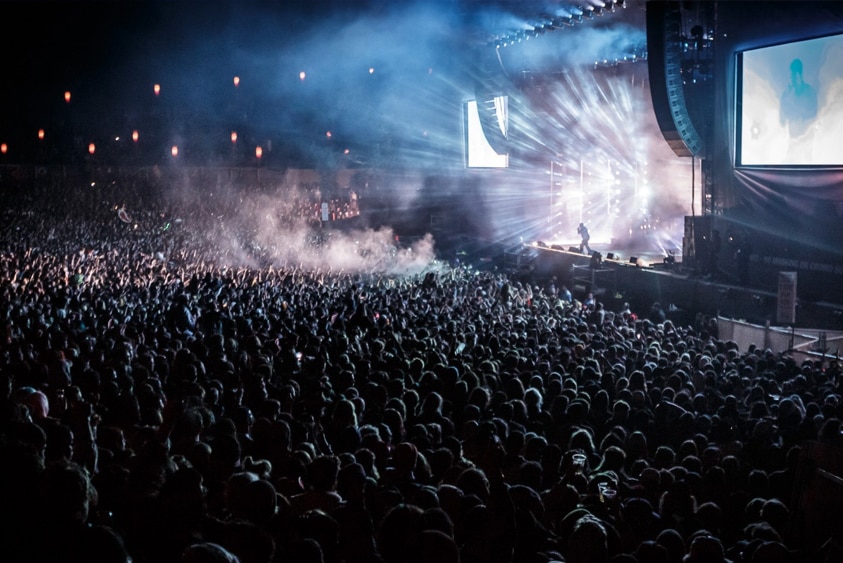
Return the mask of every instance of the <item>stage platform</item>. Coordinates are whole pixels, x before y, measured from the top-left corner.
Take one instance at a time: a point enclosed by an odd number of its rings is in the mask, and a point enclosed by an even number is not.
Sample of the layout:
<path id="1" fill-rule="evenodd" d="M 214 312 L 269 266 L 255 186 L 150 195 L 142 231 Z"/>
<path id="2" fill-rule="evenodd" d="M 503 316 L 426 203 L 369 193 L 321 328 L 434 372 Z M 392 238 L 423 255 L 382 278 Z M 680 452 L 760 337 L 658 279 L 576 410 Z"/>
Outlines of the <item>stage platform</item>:
<path id="1" fill-rule="evenodd" d="M 723 316 L 763 325 L 782 326 L 777 320 L 777 296 L 775 292 L 748 285 L 742 286 L 723 272 L 714 277 L 703 275 L 682 263 L 681 256 L 673 256 L 673 261 L 652 253 L 632 253 L 627 249 L 623 255 L 607 248 L 595 249 L 601 256 L 600 261 L 593 261 L 591 256 L 581 253 L 577 247 L 545 246 L 526 244 L 509 252 L 505 262 L 507 270 L 514 278 L 544 287 L 554 275 L 558 284 L 566 284 L 577 299 L 583 299 L 589 291 L 610 310 L 618 310 L 626 302 L 643 317 L 657 301 L 674 321 L 694 324 L 698 315 Z M 798 299 L 796 310 L 796 326 L 835 330 L 843 329 L 843 304 Z"/>

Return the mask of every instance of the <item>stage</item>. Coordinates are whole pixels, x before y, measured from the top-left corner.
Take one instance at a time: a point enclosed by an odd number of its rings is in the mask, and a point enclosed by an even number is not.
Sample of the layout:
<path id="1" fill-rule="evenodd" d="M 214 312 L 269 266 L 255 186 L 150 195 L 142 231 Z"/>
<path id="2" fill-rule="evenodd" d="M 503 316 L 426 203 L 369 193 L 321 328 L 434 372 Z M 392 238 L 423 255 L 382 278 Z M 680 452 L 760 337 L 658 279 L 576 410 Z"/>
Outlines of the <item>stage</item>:
<path id="1" fill-rule="evenodd" d="M 728 317 L 762 325 L 781 326 L 777 321 L 777 293 L 769 288 L 739 285 L 727 272 L 720 271 L 716 276 L 704 275 L 688 264 L 683 263 L 681 255 L 673 255 L 673 261 L 652 253 L 622 253 L 597 245 L 592 250 L 600 254 L 600 258 L 595 260 L 579 251 L 579 247 L 541 246 L 533 242 L 509 251 L 505 260 L 507 270 L 514 278 L 543 287 L 555 275 L 558 285 L 565 284 L 580 301 L 590 292 L 610 310 L 618 310 L 626 302 L 643 317 L 657 301 L 674 322 L 694 324 L 699 315 Z M 843 304 L 799 299 L 796 308 L 796 326 L 831 330 L 843 328 Z"/>

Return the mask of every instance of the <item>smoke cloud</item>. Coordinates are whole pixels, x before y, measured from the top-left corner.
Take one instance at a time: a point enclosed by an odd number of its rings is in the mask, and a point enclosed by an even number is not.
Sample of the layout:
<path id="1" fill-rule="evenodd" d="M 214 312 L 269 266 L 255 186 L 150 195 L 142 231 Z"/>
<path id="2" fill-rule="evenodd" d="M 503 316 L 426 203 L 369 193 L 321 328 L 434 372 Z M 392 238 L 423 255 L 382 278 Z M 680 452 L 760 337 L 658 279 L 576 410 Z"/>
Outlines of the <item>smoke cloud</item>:
<path id="1" fill-rule="evenodd" d="M 298 267 L 310 270 L 335 271 L 358 274 L 417 274 L 439 269 L 442 265 L 437 259 L 434 238 L 429 235 L 407 242 L 400 240 L 391 227 L 348 226 L 354 222 L 354 216 L 338 222 L 320 220 L 320 196 L 315 188 L 284 184 L 264 189 L 264 193 L 244 189 L 242 185 L 216 185 L 211 192 L 207 183 L 189 181 L 178 189 L 164 193 L 174 205 L 173 209 L 192 210 L 187 216 L 163 217 L 149 227 L 157 229 L 164 220 L 175 236 L 189 241 L 188 246 L 203 248 L 204 257 L 219 266 L 234 267 Z M 157 252 L 166 257 L 168 237 L 161 237 Z"/>

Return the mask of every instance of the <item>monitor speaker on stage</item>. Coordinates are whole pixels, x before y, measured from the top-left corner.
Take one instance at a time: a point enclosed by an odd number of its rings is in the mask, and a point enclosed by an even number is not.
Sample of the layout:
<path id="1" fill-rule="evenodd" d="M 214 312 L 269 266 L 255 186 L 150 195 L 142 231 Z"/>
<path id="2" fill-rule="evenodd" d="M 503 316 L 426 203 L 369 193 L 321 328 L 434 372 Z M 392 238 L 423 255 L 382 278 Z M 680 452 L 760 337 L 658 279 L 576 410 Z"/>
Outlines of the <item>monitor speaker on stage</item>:
<path id="1" fill-rule="evenodd" d="M 615 259 L 615 254 L 611 252 L 609 252 L 608 254 L 607 252 L 606 258 L 607 260 L 611 260 Z"/>
<path id="2" fill-rule="evenodd" d="M 581 252 L 579 247 L 571 246 L 568 249 L 569 252 Z"/>
<path id="3" fill-rule="evenodd" d="M 630 264 L 635 265 L 637 266 L 638 262 L 638 257 L 632 256 L 634 257 L 630 257 L 629 262 Z"/>

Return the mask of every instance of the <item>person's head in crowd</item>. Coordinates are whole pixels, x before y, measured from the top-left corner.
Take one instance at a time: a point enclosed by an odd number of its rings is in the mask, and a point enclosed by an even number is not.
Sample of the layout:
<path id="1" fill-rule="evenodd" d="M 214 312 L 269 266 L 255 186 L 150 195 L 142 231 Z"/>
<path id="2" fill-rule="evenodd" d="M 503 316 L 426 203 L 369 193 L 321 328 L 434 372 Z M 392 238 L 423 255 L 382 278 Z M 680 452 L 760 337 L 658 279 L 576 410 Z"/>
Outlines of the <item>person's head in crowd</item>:
<path id="1" fill-rule="evenodd" d="M 630 433 L 625 439 L 623 449 L 627 456 L 627 460 L 645 459 L 649 458 L 649 450 L 647 437 L 642 431 L 637 430 Z"/>
<path id="2" fill-rule="evenodd" d="M 311 509 L 297 516 L 291 524 L 299 537 L 312 539 L 316 541 L 320 547 L 326 560 L 333 560 L 336 556 L 336 552 L 338 548 L 340 530 L 338 521 L 325 511 L 320 509 Z"/>
<path id="3" fill-rule="evenodd" d="M 402 414 L 406 407 L 403 401 L 398 401 L 392 406 L 401 408 L 388 408 L 383 411 L 383 422 L 390 431 L 389 438 L 389 442 L 398 443 L 405 439 L 406 431 L 404 426 L 405 422 L 406 414 Z"/>
<path id="4" fill-rule="evenodd" d="M 680 459 L 683 459 L 688 456 L 697 456 L 698 452 L 697 445 L 694 441 L 690 439 L 685 439 L 680 445 L 677 454 Z"/>
<path id="5" fill-rule="evenodd" d="M 239 558 L 228 550 L 216 543 L 212 542 L 203 542 L 190 545 L 181 553 L 181 563 L 241 563 Z"/>
<path id="6" fill-rule="evenodd" d="M 46 425 L 47 440 L 45 456 L 46 463 L 61 461 L 69 462 L 73 459 L 74 435 L 73 430 L 66 424 L 56 421 Z"/>
<path id="7" fill-rule="evenodd" d="M 278 514 L 279 496 L 273 484 L 266 479 L 260 478 L 247 484 L 243 493 L 242 516 L 246 521 L 265 526 Z"/>
<path id="8" fill-rule="evenodd" d="M 726 557 L 724 548 L 721 540 L 711 535 L 708 531 L 702 530 L 691 538 L 688 552 L 683 558 L 683 563 L 732 563 Z"/>
<path id="9" fill-rule="evenodd" d="M 598 464 L 595 468 L 595 472 L 600 472 L 611 471 L 616 473 L 620 473 L 623 471 L 626 459 L 626 452 L 621 448 L 615 445 L 611 445 L 606 447 Z"/>
<path id="10" fill-rule="evenodd" d="M 355 452 L 355 459 L 364 469 L 367 477 L 377 480 L 380 478 L 380 473 L 378 465 L 378 457 L 374 451 L 366 447 L 362 447 Z"/>
<path id="11" fill-rule="evenodd" d="M 705 471 L 713 467 L 719 466 L 722 458 L 722 450 L 716 445 L 708 444 L 703 450 L 701 456 L 701 463 Z"/>
<path id="12" fill-rule="evenodd" d="M 608 536 L 605 525 L 602 521 L 590 514 L 585 514 L 575 521 L 570 538 L 566 555 L 566 561 L 570 563 L 607 563 L 609 558 Z"/>
<path id="13" fill-rule="evenodd" d="M 91 484 L 87 471 L 78 464 L 64 460 L 60 460 L 46 468 L 44 475 L 44 502 L 43 511 L 46 521 L 65 525 L 72 523 L 83 524 L 87 522 L 96 498 L 96 492 Z"/>
<path id="14" fill-rule="evenodd" d="M 668 563 L 680 563 L 687 552 L 685 542 L 681 534 L 676 530 L 672 528 L 667 528 L 658 533 L 656 537 L 656 542 L 668 551 Z"/>
<path id="15" fill-rule="evenodd" d="M 790 510 L 782 500 L 776 498 L 772 498 L 766 500 L 762 506 L 759 515 L 760 519 L 771 525 L 780 535 L 784 535 L 788 524 L 790 520 Z"/>
<path id="16" fill-rule="evenodd" d="M 577 428 L 571 435 L 568 445 L 568 450 L 579 450 L 585 453 L 587 457 L 592 457 L 596 454 L 596 450 L 591 432 L 585 428 Z"/>
<path id="17" fill-rule="evenodd" d="M 725 514 L 722 508 L 715 502 L 708 501 L 703 503 L 696 507 L 695 515 L 701 526 L 710 531 L 718 537 L 722 537 L 723 527 Z"/>
<path id="18" fill-rule="evenodd" d="M 527 435 L 524 447 L 524 457 L 529 461 L 541 462 L 549 447 L 547 439 L 543 436 L 531 432 Z"/>
<path id="19" fill-rule="evenodd" d="M 519 485 L 528 487 L 535 491 L 541 491 L 544 489 L 543 468 L 539 462 L 527 460 L 520 465 L 518 472 L 518 476 L 514 478 L 515 482 Z"/>
<path id="20" fill-rule="evenodd" d="M 463 470 L 457 478 L 455 485 L 461 490 L 464 495 L 474 495 L 483 500 L 488 497 L 490 490 L 490 484 L 488 478 L 482 470 L 476 467 L 470 467 Z"/>
<path id="21" fill-rule="evenodd" d="M 42 421 L 48 417 L 50 410 L 50 406 L 48 397 L 43 391 L 29 387 L 25 387 L 18 390 L 16 395 L 18 402 L 26 408 L 29 415 L 34 421 Z"/>
<path id="22" fill-rule="evenodd" d="M 843 443 L 843 423 L 840 418 L 832 417 L 824 421 L 820 426 L 817 438 L 822 442 L 826 442 L 839 445 Z"/>
<path id="23" fill-rule="evenodd" d="M 690 486 L 683 478 L 679 478 L 673 477 L 660 499 L 659 512 L 664 518 L 684 519 L 689 518 L 695 513 L 697 506 L 696 499 Z M 671 475 L 671 472 L 667 472 L 664 476 Z"/>
<path id="24" fill-rule="evenodd" d="M 340 463 L 338 457 L 331 455 L 321 455 L 314 458 L 307 466 L 307 484 L 310 489 L 320 491 L 333 491 L 336 489 L 338 476 L 340 468 Z"/>
<path id="25" fill-rule="evenodd" d="M 211 464 L 214 469 L 215 475 L 218 479 L 226 480 L 237 470 L 242 452 L 239 441 L 236 436 L 229 433 L 221 433 L 213 438 L 211 446 Z"/>
<path id="26" fill-rule="evenodd" d="M 84 532 L 82 554 L 82 558 L 89 563 L 131 563 L 132 559 L 122 534 L 110 526 L 99 524 L 90 527 Z"/>
<path id="27" fill-rule="evenodd" d="M 400 563 L 406 560 L 407 554 L 418 548 L 420 535 L 423 530 L 423 519 L 424 511 L 417 506 L 406 504 L 399 504 L 388 511 L 381 521 L 377 530 L 376 539 L 379 552 L 385 563 Z"/>
<path id="28" fill-rule="evenodd" d="M 673 466 L 675 462 L 676 455 L 673 449 L 667 445 L 657 446 L 654 456 L 654 467 L 661 469 L 667 469 Z"/>
<path id="29" fill-rule="evenodd" d="M 525 390 L 524 396 L 524 400 L 528 413 L 534 416 L 542 410 L 544 399 L 540 389 L 532 386 Z"/>
<path id="30" fill-rule="evenodd" d="M 746 483 L 747 490 L 752 497 L 768 498 L 769 494 L 769 478 L 766 471 L 762 469 L 752 469 L 747 476 Z"/>
<path id="31" fill-rule="evenodd" d="M 419 450 L 412 442 L 401 442 L 395 446 L 392 452 L 390 467 L 395 472 L 402 478 L 413 478 L 419 459 Z"/>
<path id="32" fill-rule="evenodd" d="M 634 553 L 636 561 L 639 563 L 670 563 L 669 553 L 666 547 L 665 547 L 653 540 L 645 540 L 639 544 Z"/>
<path id="33" fill-rule="evenodd" d="M 458 546 L 452 536 L 442 531 L 434 529 L 423 529 L 419 534 L 419 552 L 412 557 L 421 563 L 429 562 L 454 563 L 460 563 L 460 551 Z"/>
<path id="34" fill-rule="evenodd" d="M 784 544 L 778 541 L 763 541 L 756 545 L 751 552 L 751 557 L 748 563 L 795 563 L 798 559 Z"/>
<path id="35" fill-rule="evenodd" d="M 748 524 L 743 530 L 744 537 L 751 541 L 754 540 L 781 542 L 783 537 L 768 523 L 764 521 L 756 521 Z"/>
<path id="36" fill-rule="evenodd" d="M 424 530 L 436 530 L 443 533 L 452 538 L 454 537 L 454 524 L 452 519 L 444 509 L 438 506 L 424 509 L 421 520 L 421 525 Z"/>
<path id="37" fill-rule="evenodd" d="M 259 479 L 258 475 L 252 472 L 246 471 L 241 471 L 231 475 L 226 482 L 224 493 L 224 499 L 227 510 L 234 516 L 239 518 L 244 517 L 248 511 L 248 497 L 247 492 L 249 485 Z"/>

